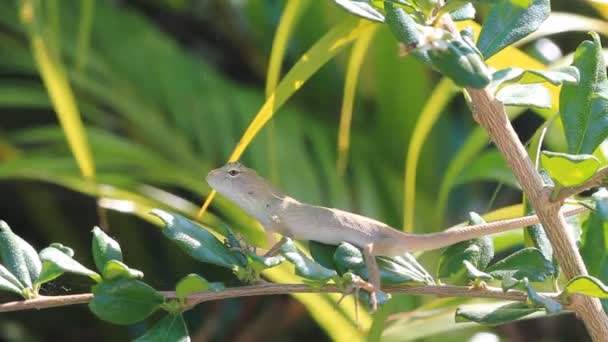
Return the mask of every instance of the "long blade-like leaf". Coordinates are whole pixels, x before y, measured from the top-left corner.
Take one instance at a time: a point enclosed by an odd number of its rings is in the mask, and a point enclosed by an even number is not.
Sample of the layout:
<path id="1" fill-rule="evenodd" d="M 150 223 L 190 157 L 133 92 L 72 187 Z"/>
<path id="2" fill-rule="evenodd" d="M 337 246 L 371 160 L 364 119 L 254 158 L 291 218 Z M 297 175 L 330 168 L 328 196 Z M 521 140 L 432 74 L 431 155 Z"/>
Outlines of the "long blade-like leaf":
<path id="1" fill-rule="evenodd" d="M 42 34 L 42 24 L 37 20 L 39 6 L 35 6 L 36 2 L 29 2 L 23 1 L 21 12 L 26 13 L 22 17 L 24 24 L 28 27 L 30 34 L 31 49 L 42 79 L 66 136 L 71 150 L 83 176 L 88 179 L 95 179 L 95 167 L 84 128 L 76 102 L 65 72 L 62 66 L 57 53 L 52 53 Z"/>
<path id="2" fill-rule="evenodd" d="M 338 150 L 337 169 L 339 176 L 344 173 L 346 166 L 348 154 L 350 138 L 350 130 L 352 117 L 354 98 L 355 98 L 356 88 L 359 72 L 361 68 L 363 60 L 368 50 L 370 42 L 376 31 L 377 25 L 374 28 L 364 34 L 354 43 L 346 73 L 345 79 L 343 99 L 342 105 L 338 136 Z"/>
<path id="3" fill-rule="evenodd" d="M 229 159 L 230 162 L 238 160 L 242 154 L 262 128 L 272 117 L 277 110 L 322 66 L 326 63 L 352 41 L 356 39 L 366 32 L 372 29 L 373 24 L 364 20 L 356 20 L 352 18 L 347 18 L 340 24 L 336 26 L 315 43 L 299 60 L 277 86 L 276 90 L 270 95 L 246 130 L 241 139 L 233 151 Z M 201 217 L 217 193 L 213 190 L 207 198 L 196 218 Z"/>

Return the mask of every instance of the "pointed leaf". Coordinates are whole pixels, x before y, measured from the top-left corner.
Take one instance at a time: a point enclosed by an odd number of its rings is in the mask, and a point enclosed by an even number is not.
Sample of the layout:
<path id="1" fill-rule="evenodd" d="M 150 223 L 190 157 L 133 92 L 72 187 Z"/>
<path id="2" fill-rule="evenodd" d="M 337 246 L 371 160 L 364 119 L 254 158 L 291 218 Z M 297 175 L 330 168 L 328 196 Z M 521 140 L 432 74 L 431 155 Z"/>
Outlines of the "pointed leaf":
<path id="1" fill-rule="evenodd" d="M 580 185 L 592 177 L 600 166 L 599 160 L 594 155 L 575 155 L 545 151 L 542 151 L 541 158 L 541 164 L 547 171 L 554 182 L 567 187 Z"/>
<path id="2" fill-rule="evenodd" d="M 412 259 L 404 257 L 391 258 L 385 257 L 377 257 L 376 259 L 382 283 L 389 285 L 409 283 L 433 283 L 432 277 L 414 260 L 412 264 Z M 352 272 L 369 281 L 369 275 L 366 263 L 362 253 L 359 249 L 352 245 L 347 243 L 343 243 L 338 246 L 334 255 L 334 259 L 340 273 L 344 274 L 350 272 Z"/>
<path id="3" fill-rule="evenodd" d="M 583 235 L 582 239 L 583 245 L 580 250 L 583 259 L 590 275 L 601 279 L 606 276 L 604 271 L 608 265 L 608 192 L 604 187 L 600 190 L 593 194 L 592 199 L 596 209 L 590 212 L 588 217 L 583 223 Z"/>
<path id="4" fill-rule="evenodd" d="M 95 264 L 97 268 L 100 272 L 104 270 L 106 263 L 111 260 L 123 261 L 123 258 L 121 248 L 117 241 L 114 240 L 98 227 L 94 227 L 93 231 L 92 247 L 92 251 Z"/>
<path id="5" fill-rule="evenodd" d="M 479 279 L 486 280 L 490 280 L 494 278 L 491 275 L 481 271 L 470 262 L 467 260 L 465 260 L 462 262 L 466 270 L 466 275 L 468 279 L 476 280 Z"/>
<path id="6" fill-rule="evenodd" d="M 313 241 L 309 241 L 309 249 L 312 257 L 316 262 L 329 269 L 336 269 L 337 267 L 334 261 L 333 257 L 337 248 L 337 246 L 328 245 L 320 243 Z"/>
<path id="7" fill-rule="evenodd" d="M 289 261 L 295 265 L 296 273 L 297 274 L 305 278 L 320 281 L 325 281 L 337 276 L 337 273 L 333 270 L 324 267 L 311 259 L 299 250 L 291 240 L 288 240 L 281 248 L 282 255 Z"/>
<path id="8" fill-rule="evenodd" d="M 204 278 L 196 274 L 190 274 L 180 280 L 176 285 L 176 293 L 178 298 L 182 301 L 190 295 L 196 293 L 210 290 L 215 292 L 220 291 L 224 289 L 224 285 L 221 283 L 213 283 L 209 282 Z"/>
<path id="9" fill-rule="evenodd" d="M 455 316 L 456 322 L 474 322 L 486 325 L 496 325 L 505 323 L 520 319 L 540 310 L 525 303 L 517 302 L 497 307 L 484 304 L 475 305 L 464 308 L 459 308 L 456 312 Z"/>
<path id="10" fill-rule="evenodd" d="M 125 264 L 120 261 L 116 260 L 110 260 L 105 263 L 102 274 L 104 281 L 111 280 L 116 278 L 139 279 L 143 278 L 144 274 L 140 271 L 135 269 L 130 268 Z"/>
<path id="11" fill-rule="evenodd" d="M 240 265 L 238 258 L 220 241 L 202 226 L 184 217 L 177 214 L 173 214 L 159 209 L 154 209 L 149 213 L 158 217 L 165 223 L 165 227 L 162 231 L 165 236 L 177 244 L 183 250 L 192 257 L 200 261 L 213 264 L 231 269 L 236 265 Z"/>
<path id="12" fill-rule="evenodd" d="M 537 248 L 529 247 L 518 251 L 512 254 L 490 266 L 485 271 L 494 277 L 499 279 L 508 278 L 522 279 L 527 278 L 531 281 L 543 281 L 554 272 L 554 268 L 551 262 L 546 260 L 542 254 Z"/>
<path id="13" fill-rule="evenodd" d="M 32 287 L 33 281 L 39 276 L 42 266 L 41 262 L 36 251 L 31 245 L 14 233 L 12 231 L 6 222 L 0 220 L 0 255 L 4 265 L 8 270 L 12 274 L 26 287 Z"/>
<path id="14" fill-rule="evenodd" d="M 189 336 L 186 324 L 181 314 L 169 314 L 153 325 L 145 334 L 134 340 L 134 342 L 188 342 L 191 340 Z"/>
<path id="15" fill-rule="evenodd" d="M 164 297 L 154 289 L 147 284 L 138 280 L 120 278 L 112 281 L 105 281 L 93 287 L 94 298 L 89 304 L 90 310 L 98 317 L 103 320 L 116 324 L 128 325 L 143 320 L 157 310 L 164 301 Z"/>
<path id="16" fill-rule="evenodd" d="M 550 0 L 533 0 L 529 7 L 522 7 L 509 1 L 503 1 L 491 7 L 482 27 L 477 44 L 477 46 L 485 58 L 487 59 L 501 50 L 537 30 L 540 25 L 546 20 L 550 13 Z"/>
<path id="17" fill-rule="evenodd" d="M 0 263 L 0 287 L 5 290 L 15 292 L 21 294 L 23 289 L 25 288 L 17 278 L 7 269 Z"/>
<path id="18" fill-rule="evenodd" d="M 525 280 L 526 291 L 528 295 L 528 299 L 533 303 L 540 307 L 544 307 L 548 314 L 555 314 L 561 311 L 562 307 L 560 303 L 554 300 L 540 295 L 535 291 L 527 280 Z"/>
<path id="19" fill-rule="evenodd" d="M 438 42 L 429 50 L 428 54 L 434 66 L 442 73 L 449 78 L 456 84 L 462 87 L 484 88 L 490 83 L 491 77 L 491 73 L 489 69 L 473 46 L 469 45 L 466 41 L 457 37 L 452 38 L 448 38 Z"/>
<path id="20" fill-rule="evenodd" d="M 496 94 L 496 99 L 506 106 L 518 106 L 544 108 L 551 108 L 552 104 L 551 94 L 547 88 L 540 84 L 513 84 L 502 87 Z"/>
<path id="21" fill-rule="evenodd" d="M 441 278 L 449 278 L 448 284 L 459 284 L 463 285 L 468 283 L 470 279 L 477 278 L 484 272 L 478 271 L 485 269 L 493 257 L 494 252 L 492 240 L 486 236 L 481 238 L 461 242 L 450 246 L 443 251 L 439 261 L 437 275 Z M 470 218 L 469 222 L 472 224 L 480 224 L 486 222 L 477 213 L 470 213 Z M 475 275 L 474 278 L 470 278 L 469 275 Z"/>
<path id="22" fill-rule="evenodd" d="M 507 68 L 496 71 L 492 76 L 492 81 L 489 87 L 493 93 L 503 85 L 509 83 L 530 84 L 548 82 L 553 85 L 560 85 L 564 83 L 569 84 L 575 84 L 579 83 L 580 75 L 577 68 L 573 66 L 566 66 L 552 69 L 538 70 L 530 70 L 514 67 Z"/>
<path id="23" fill-rule="evenodd" d="M 450 16 L 451 16 L 453 21 L 458 21 L 471 20 L 475 19 L 476 11 L 474 6 L 469 2 L 458 8 L 450 12 Z"/>
<path id="24" fill-rule="evenodd" d="M 596 278 L 591 276 L 577 276 L 569 281 L 564 288 L 564 292 L 567 294 L 576 293 L 585 295 L 604 299 L 608 299 L 608 287 L 603 282 Z"/>
<path id="25" fill-rule="evenodd" d="M 380 22 L 384 22 L 384 16 L 379 11 L 366 1 L 354 0 L 334 0 L 335 3 L 349 12 L 357 16 L 374 21 Z"/>
<path id="26" fill-rule="evenodd" d="M 85 267 L 71 257 L 69 251 L 66 255 L 65 249 L 59 244 L 53 244 L 56 246 L 51 246 L 44 249 L 40 252 L 40 258 L 43 262 L 43 267 L 40 276 L 36 281 L 37 285 L 47 282 L 56 278 L 66 272 L 88 276 L 97 281 L 101 280 L 99 274 Z"/>
<path id="27" fill-rule="evenodd" d="M 580 82 L 576 85 L 564 85 L 561 90 L 560 97 L 560 114 L 563 122 L 569 153 L 576 154 L 591 154 L 608 135 L 608 81 L 606 75 L 606 66 L 603 58 L 602 49 L 599 37 L 596 33 L 591 33 L 593 41 L 585 41 L 579 45 L 575 53 L 573 65 L 578 68 L 580 75 Z"/>

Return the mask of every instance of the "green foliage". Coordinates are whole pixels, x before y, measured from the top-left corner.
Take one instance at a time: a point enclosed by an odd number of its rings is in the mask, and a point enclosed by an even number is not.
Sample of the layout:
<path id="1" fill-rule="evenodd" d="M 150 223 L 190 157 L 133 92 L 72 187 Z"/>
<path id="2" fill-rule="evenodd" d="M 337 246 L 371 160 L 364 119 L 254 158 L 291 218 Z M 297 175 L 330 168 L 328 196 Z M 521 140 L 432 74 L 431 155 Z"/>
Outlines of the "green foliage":
<path id="1" fill-rule="evenodd" d="M 477 42 L 477 46 L 486 60 L 506 47 L 516 42 L 537 30 L 540 25 L 546 20 L 550 13 L 550 0 L 534 0 L 527 6 L 521 6 L 511 1 L 502 1 L 492 6 L 485 20 Z"/>
<path id="2" fill-rule="evenodd" d="M 122 278 L 112 280 L 103 282 L 93 287 L 94 298 L 89 304 L 90 310 L 98 317 L 103 320 L 116 324 L 121 324 L 126 325 L 135 323 L 146 318 L 160 308 L 164 301 L 164 297 L 149 285 L 141 281 L 132 279 Z"/>
<path id="3" fill-rule="evenodd" d="M 474 322 L 486 325 L 496 325 L 514 321 L 525 317 L 540 310 L 526 303 L 511 303 L 496 307 L 496 305 L 490 306 L 485 304 L 477 305 L 472 305 L 465 308 L 458 309 L 455 315 L 457 322 Z"/>
<path id="4" fill-rule="evenodd" d="M 582 184 L 593 176 L 600 166 L 600 162 L 594 155 L 578 154 L 575 155 L 571 154 L 542 151 L 541 158 L 542 165 L 547 171 L 555 183 L 567 187 L 576 186 Z"/>
<path id="5" fill-rule="evenodd" d="M 3 263 L 7 270 L 15 276 L 24 287 L 32 288 L 33 283 L 38 277 L 42 268 L 42 264 L 35 249 L 31 245 L 14 233 L 12 231 L 6 222 L 0 220 L 0 253 Z"/>
<path id="6" fill-rule="evenodd" d="M 93 231 L 92 249 L 93 257 L 96 266 L 99 271 L 103 271 L 106 265 L 109 261 L 114 260 L 121 262 L 123 261 L 122 251 L 118 242 L 111 238 L 103 231 L 98 227 L 94 227 Z"/>
<path id="7" fill-rule="evenodd" d="M 95 272 L 85 267 L 77 261 L 73 259 L 74 252 L 70 249 L 57 243 L 53 243 L 48 247 L 44 249 L 39 253 L 40 259 L 43 262 L 42 269 L 38 278 L 35 283 L 36 286 L 54 279 L 67 272 L 87 276 L 98 282 L 101 280 L 101 277 Z"/>
<path id="8" fill-rule="evenodd" d="M 465 285 L 469 283 L 471 279 L 478 279 L 480 278 L 487 279 L 492 277 L 483 272 L 494 257 L 494 248 L 492 240 L 488 236 L 461 242 L 448 247 L 442 253 L 438 265 L 437 276 L 440 278 L 448 278 L 448 283 L 453 284 Z M 469 220 L 470 224 L 480 224 L 486 222 L 477 213 L 469 213 L 470 218 Z"/>
<path id="9" fill-rule="evenodd" d="M 174 315 L 170 314 L 161 319 L 144 334 L 135 340 L 133 341 L 136 342 L 189 342 L 190 338 L 188 332 L 183 316 L 179 314 Z"/>
<path id="10" fill-rule="evenodd" d="M 591 33 L 593 41 L 585 41 L 579 45 L 574 55 L 573 65 L 580 71 L 580 82 L 576 85 L 564 85 L 560 94 L 560 113 L 563 123 L 569 154 L 591 154 L 608 135 L 608 122 L 606 118 L 608 114 L 608 80 L 606 76 L 606 66 L 602 54 L 602 49 L 599 37 L 596 33 Z"/>
<path id="11" fill-rule="evenodd" d="M 526 107 L 551 108 L 552 104 L 551 99 L 551 95 L 545 87 L 539 84 L 514 84 L 512 85 L 507 85 L 501 88 L 496 94 L 496 99 L 501 102 L 506 106 L 522 106 Z"/>
<path id="12" fill-rule="evenodd" d="M 239 260 L 235 256 L 229 249 L 206 229 L 192 221 L 180 215 L 174 214 L 162 210 L 154 209 L 151 214 L 161 219 L 166 226 L 162 231 L 164 235 L 179 246 L 183 250 L 192 257 L 202 262 L 210 263 L 230 269 L 239 264 Z"/>
<path id="13" fill-rule="evenodd" d="M 543 281 L 554 273 L 554 268 L 552 262 L 545 259 L 542 253 L 537 248 L 529 247 L 518 251 L 510 255 L 488 267 L 486 271 L 494 277 L 498 279 L 506 280 L 513 279 L 522 279 L 527 278 L 531 281 Z"/>
<path id="14" fill-rule="evenodd" d="M 206 291 L 220 291 L 224 289 L 224 285 L 221 283 L 213 283 L 209 282 L 204 278 L 197 274 L 189 274 L 183 278 L 177 283 L 175 288 L 176 294 L 179 300 L 183 302 L 185 298 L 192 294 L 199 292 Z"/>
<path id="15" fill-rule="evenodd" d="M 571 279 L 565 286 L 563 291 L 564 293 L 564 298 L 567 298 L 567 294 L 576 293 L 599 298 L 608 299 L 608 287 L 603 282 L 596 278 L 591 276 L 578 276 Z"/>
<path id="16" fill-rule="evenodd" d="M 290 238 L 281 248 L 282 255 L 290 262 L 294 264 L 296 270 L 296 274 L 308 279 L 322 284 L 337 276 L 336 271 L 325 267 L 311 259 L 296 247 L 292 240 Z"/>

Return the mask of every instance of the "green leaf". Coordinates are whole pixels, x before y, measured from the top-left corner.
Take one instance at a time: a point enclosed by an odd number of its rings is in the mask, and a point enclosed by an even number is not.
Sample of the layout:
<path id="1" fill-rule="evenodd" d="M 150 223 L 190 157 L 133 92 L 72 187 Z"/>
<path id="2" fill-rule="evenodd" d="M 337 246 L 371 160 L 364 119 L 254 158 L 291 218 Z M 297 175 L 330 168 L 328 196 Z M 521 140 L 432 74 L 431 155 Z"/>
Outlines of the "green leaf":
<path id="1" fill-rule="evenodd" d="M 129 325 L 141 321 L 157 310 L 164 301 L 164 297 L 154 289 L 147 284 L 138 280 L 120 278 L 110 281 L 105 281 L 93 287 L 94 298 L 89 304 L 90 310 L 98 317 L 103 320 L 116 324 Z"/>
<path id="2" fill-rule="evenodd" d="M 176 285 L 176 293 L 178 298 L 182 301 L 187 297 L 195 293 L 206 291 L 210 290 L 215 292 L 223 290 L 225 287 L 223 283 L 217 282 L 209 282 L 204 278 L 196 274 L 189 274 L 180 280 Z"/>
<path id="3" fill-rule="evenodd" d="M 485 58 L 487 59 L 501 50 L 537 30 L 540 25 L 546 20 L 550 13 L 550 0 L 533 0 L 529 7 L 522 7 L 512 3 L 511 1 L 503 1 L 492 6 L 485 20 L 477 42 L 477 46 Z"/>
<path id="4" fill-rule="evenodd" d="M 433 283 L 433 279 L 411 256 L 407 254 L 401 257 L 377 257 L 376 259 L 382 283 L 389 285 L 409 283 L 424 283 L 426 284 Z M 364 279 L 369 280 L 369 275 L 365 261 L 362 252 L 356 247 L 347 243 L 341 243 L 336 250 L 334 257 L 335 262 L 341 274 L 352 272 L 358 275 Z"/>
<path id="5" fill-rule="evenodd" d="M 460 308 L 456 311 L 455 318 L 456 322 L 474 322 L 486 325 L 497 325 L 517 320 L 540 310 L 525 303 L 518 302 L 496 307 L 494 307 L 484 304 L 469 306 L 465 308 Z"/>
<path id="6" fill-rule="evenodd" d="M 562 307 L 560 303 L 554 300 L 540 295 L 535 291 L 527 280 L 524 280 L 525 282 L 526 291 L 528 295 L 528 299 L 537 306 L 545 308 L 548 314 L 555 314 L 561 311 Z"/>
<path id="7" fill-rule="evenodd" d="M 25 288 L 20 282 L 10 271 L 0 264 L 0 289 L 3 290 L 14 292 L 21 295 L 24 288 Z"/>
<path id="8" fill-rule="evenodd" d="M 464 87 L 483 88 L 489 84 L 491 79 L 491 74 L 490 70 L 476 50 L 474 46 L 472 46 L 464 40 L 457 37 L 450 38 L 445 36 L 443 40 L 438 40 L 428 52 L 429 57 L 433 64 L 433 66 L 459 86 Z"/>
<path id="9" fill-rule="evenodd" d="M 12 274 L 26 287 L 32 288 L 33 282 L 39 275 L 41 271 L 42 265 L 37 253 L 33 247 L 27 242 L 14 233 L 12 231 L 6 222 L 0 220 L 0 255 L 4 265 L 8 270 Z"/>
<path id="10" fill-rule="evenodd" d="M 496 71 L 492 76 L 492 81 L 489 87 L 492 92 L 496 92 L 503 84 L 511 83 L 528 84 L 541 83 L 548 82 L 553 85 L 560 85 L 564 83 L 569 84 L 578 84 L 580 77 L 578 69 L 572 66 L 567 66 L 558 68 L 539 70 L 530 70 L 514 67 L 507 68 Z"/>
<path id="11" fill-rule="evenodd" d="M 492 241 L 489 237 L 485 236 L 480 238 L 461 242 L 447 247 L 443 252 L 439 260 L 437 275 L 441 278 L 449 278 L 448 283 L 458 285 L 468 284 L 470 279 L 485 277 L 479 270 L 483 270 L 488 266 L 494 255 L 494 250 Z M 485 222 L 477 213 L 470 213 L 470 220 L 471 224 L 478 224 Z M 468 277 L 473 274 L 473 278 Z"/>
<path id="12" fill-rule="evenodd" d="M 551 108 L 552 104 L 550 91 L 544 86 L 540 84 L 513 84 L 502 87 L 496 94 L 496 99 L 506 106 L 518 106 L 544 108 Z"/>
<path id="13" fill-rule="evenodd" d="M 386 23 L 395 37 L 401 42 L 410 47 L 417 48 L 421 46 L 423 37 L 421 31 L 422 26 L 416 23 L 412 17 L 403 9 L 390 2 L 386 2 L 384 6 L 386 13 Z"/>
<path id="14" fill-rule="evenodd" d="M 608 191 L 604 188 L 594 193 L 592 197 L 596 210 L 590 212 L 589 217 L 582 223 L 583 235 L 582 239 L 583 245 L 580 250 L 583 259 L 590 275 L 596 277 L 601 278 L 605 276 L 603 271 L 608 263 Z"/>
<path id="15" fill-rule="evenodd" d="M 337 246 L 328 245 L 313 241 L 309 241 L 309 248 L 311 256 L 316 262 L 329 269 L 336 269 L 337 267 L 334 261 L 333 257 L 337 248 Z"/>
<path id="16" fill-rule="evenodd" d="M 104 281 L 111 280 L 118 278 L 136 279 L 140 279 L 144 276 L 143 272 L 135 269 L 130 268 L 122 262 L 118 260 L 110 260 L 106 262 L 102 272 L 102 276 Z"/>
<path id="17" fill-rule="evenodd" d="M 123 258 L 121 248 L 117 241 L 114 240 L 98 227 L 94 227 L 93 231 L 92 247 L 92 251 L 95 264 L 98 270 L 101 272 L 103 271 L 107 262 L 111 260 L 123 261 Z"/>
<path id="18" fill-rule="evenodd" d="M 552 180 L 562 186 L 568 187 L 579 185 L 591 178 L 600 166 L 599 160 L 594 155 L 575 155 L 545 151 L 542 151 L 541 158 L 541 164 L 547 171 L 551 177 Z"/>
<path id="19" fill-rule="evenodd" d="M 70 253 L 71 249 L 67 250 L 60 244 L 55 243 L 39 252 L 40 258 L 43 262 L 42 272 L 35 283 L 37 286 L 54 279 L 66 272 L 87 276 L 98 282 L 101 280 L 99 274 L 85 267 L 72 258 L 74 252 Z"/>
<path id="20" fill-rule="evenodd" d="M 191 340 L 189 336 L 186 324 L 181 314 L 169 314 L 160 320 L 149 329 L 145 334 L 133 341 L 135 342 L 188 342 Z"/>
<path id="21" fill-rule="evenodd" d="M 475 280 L 479 279 L 486 280 L 490 280 L 494 278 L 491 275 L 481 271 L 475 266 L 470 262 L 467 260 L 465 260 L 462 262 L 466 270 L 466 276 L 468 279 Z"/>
<path id="22" fill-rule="evenodd" d="M 607 299 L 608 297 L 608 288 L 603 282 L 596 278 L 591 276 L 577 276 L 569 281 L 565 286 L 563 291 L 567 295 L 572 293 L 576 293 L 598 298 Z"/>
<path id="23" fill-rule="evenodd" d="M 583 41 L 576 50 L 573 64 L 580 71 L 580 82 L 576 85 L 563 85 L 560 94 L 560 114 L 563 122 L 569 153 L 576 154 L 591 154 L 608 135 L 608 81 L 606 75 L 606 66 L 604 60 L 599 36 L 595 33 L 591 33 L 593 41 Z"/>
<path id="24" fill-rule="evenodd" d="M 490 266 L 485 271 L 494 277 L 500 279 L 511 278 L 520 279 L 527 278 L 531 281 L 543 281 L 550 275 L 554 273 L 554 268 L 552 263 L 544 258 L 540 250 L 530 247 L 518 251 L 512 254 Z"/>
<path id="25" fill-rule="evenodd" d="M 202 226 L 184 217 L 177 214 L 173 214 L 159 209 L 154 209 L 149 213 L 158 217 L 165 223 L 165 227 L 162 231 L 165 236 L 177 244 L 183 250 L 192 257 L 200 261 L 213 264 L 231 269 L 236 265 L 240 265 L 238 258 L 221 242 L 210 233 Z"/>
<path id="26" fill-rule="evenodd" d="M 450 16 L 451 16 L 453 21 L 458 21 L 471 20 L 475 19 L 476 11 L 474 6 L 470 3 L 467 3 L 462 6 L 450 12 Z"/>
<path id="27" fill-rule="evenodd" d="M 281 248 L 282 255 L 289 261 L 295 265 L 296 273 L 297 274 L 305 278 L 317 281 L 327 281 L 337 275 L 336 271 L 326 268 L 312 260 L 297 248 L 290 238 Z"/>
<path id="28" fill-rule="evenodd" d="M 357 16 L 374 21 L 380 22 L 384 22 L 384 16 L 375 8 L 366 1 L 348 0 L 334 0 L 335 3 L 349 12 Z"/>

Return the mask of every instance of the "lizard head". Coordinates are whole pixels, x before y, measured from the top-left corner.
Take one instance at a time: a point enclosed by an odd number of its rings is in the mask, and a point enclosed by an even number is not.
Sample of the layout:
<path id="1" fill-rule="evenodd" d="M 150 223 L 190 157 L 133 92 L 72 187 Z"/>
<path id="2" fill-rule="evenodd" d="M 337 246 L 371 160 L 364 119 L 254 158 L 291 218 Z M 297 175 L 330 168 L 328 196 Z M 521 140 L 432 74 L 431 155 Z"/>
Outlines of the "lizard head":
<path id="1" fill-rule="evenodd" d="M 218 192 L 257 219 L 262 222 L 266 217 L 264 208 L 273 197 L 273 193 L 272 188 L 265 179 L 261 177 L 252 169 L 248 168 L 237 162 L 231 162 L 217 169 L 210 171 L 206 178 L 207 183 Z"/>

